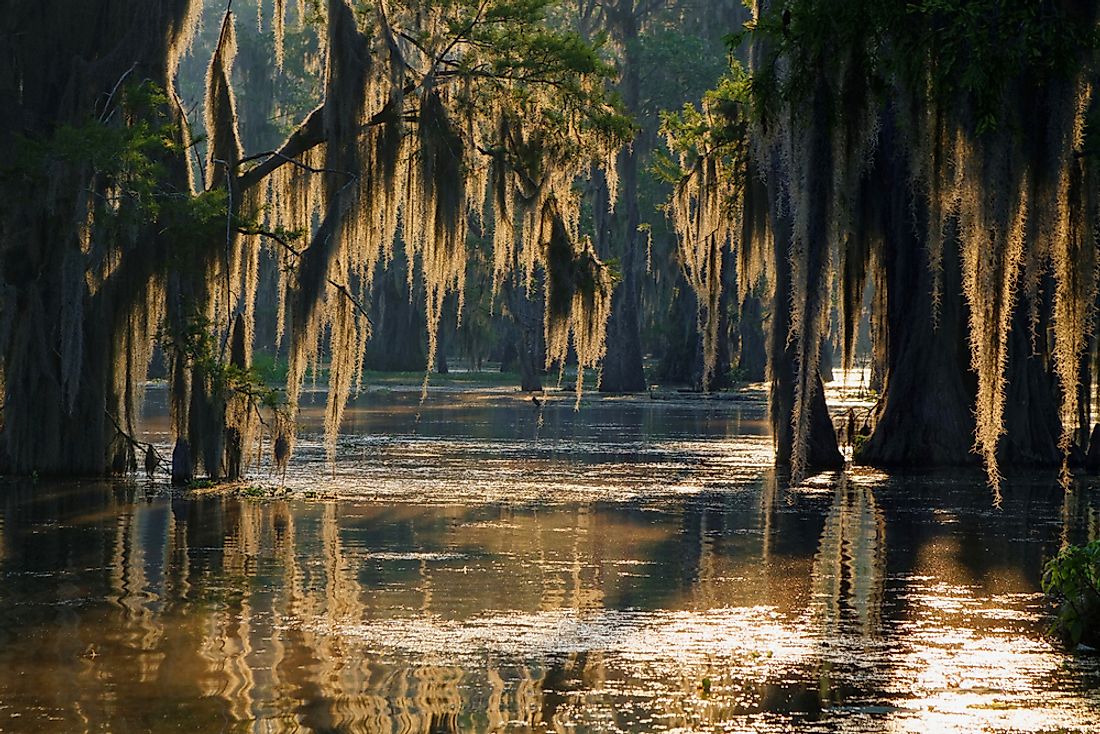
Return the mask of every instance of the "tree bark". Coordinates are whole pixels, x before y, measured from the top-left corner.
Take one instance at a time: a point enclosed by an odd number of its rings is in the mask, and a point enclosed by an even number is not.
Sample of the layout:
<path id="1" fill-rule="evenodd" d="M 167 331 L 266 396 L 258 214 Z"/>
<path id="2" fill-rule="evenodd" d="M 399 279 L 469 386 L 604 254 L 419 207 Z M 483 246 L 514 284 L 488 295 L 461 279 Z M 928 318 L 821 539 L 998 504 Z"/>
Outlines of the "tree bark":
<path id="1" fill-rule="evenodd" d="M 663 333 L 664 351 L 658 364 L 657 381 L 663 384 L 693 385 L 697 383 L 702 370 L 702 345 L 699 332 L 698 313 L 698 301 L 694 291 L 681 273 L 677 272 L 677 286 L 668 312 L 665 317 Z"/>
<path id="2" fill-rule="evenodd" d="M 827 336 L 821 340 L 820 351 L 820 365 L 819 370 L 821 378 L 825 382 L 831 382 L 835 379 L 833 370 L 835 357 L 832 342 Z"/>
<path id="3" fill-rule="evenodd" d="M 407 274 L 408 263 L 401 252 L 395 251 L 394 259 L 386 266 L 380 265 L 373 284 L 371 309 L 374 328 L 371 338 L 367 344 L 364 364 L 368 369 L 384 371 L 423 371 L 427 365 L 426 346 L 425 317 L 419 300 L 409 293 Z"/>
<path id="4" fill-rule="evenodd" d="M 873 177 L 866 185 L 864 195 L 886 201 L 880 224 L 884 235 L 881 276 L 886 298 L 886 333 L 876 337 L 885 341 L 885 366 L 881 396 L 874 410 L 874 428 L 867 442 L 856 453 L 856 462 L 883 468 L 973 465 L 980 462 L 973 450 L 975 423 L 973 414 L 976 388 L 967 341 L 968 313 L 963 295 L 960 257 L 953 223 L 945 234 L 941 275 L 941 300 L 938 311 L 932 301 L 933 275 L 927 257 L 925 212 L 904 182 L 909 180 L 902 151 L 890 146 L 892 131 L 884 127 L 884 140 Z M 1060 463 L 1057 387 L 1046 352 L 1046 323 L 1040 323 L 1033 351 L 1028 320 L 1029 305 L 1022 295 L 1015 306 L 1010 336 L 1004 420 L 1006 432 L 997 451 L 1001 465 L 1053 466 Z M 1039 314 L 1049 313 L 1049 304 L 1039 304 Z"/>
<path id="5" fill-rule="evenodd" d="M 647 386 L 642 364 L 640 328 L 640 312 L 641 308 L 639 274 L 642 260 L 639 256 L 638 153 L 634 146 L 628 146 L 619 153 L 620 196 L 615 211 L 610 215 L 609 234 L 619 242 L 618 252 L 622 278 L 612 297 L 612 307 L 607 329 L 606 350 L 600 374 L 599 391 L 606 393 L 643 392 Z M 639 22 L 633 0 L 622 0 L 607 12 L 611 15 L 612 33 L 623 47 L 622 74 L 619 90 L 627 110 L 636 114 L 639 109 L 640 85 L 637 51 L 639 38 Z M 594 206 L 598 213 L 607 211 L 597 197 Z M 606 192 L 606 183 L 601 180 L 600 184 Z"/>
<path id="6" fill-rule="evenodd" d="M 73 213 L 80 211 L 80 197 L 98 188 L 87 167 L 61 166 L 48 183 L 0 182 L 6 200 L 27 203 L 0 213 L 0 247 L 4 278 L 0 307 L 6 327 L 0 329 L 4 389 L 4 428 L 1 436 L 2 472 L 22 474 L 98 475 L 117 467 L 122 431 L 132 436 L 139 406 L 138 394 L 125 386 L 142 383 L 144 366 L 132 364 L 124 350 L 147 335 L 139 322 L 154 283 L 153 274 L 167 257 L 155 223 L 143 228 L 139 244 L 127 250 L 121 264 L 93 293 L 83 280 L 90 256 L 76 242 Z M 190 0 L 130 0 L 116 3 L 18 3 L 8 8 L 0 28 L 0 150 L 0 160 L 13 161 L 25 135 L 48 144 L 57 129 L 97 119 L 119 100 L 123 83 L 148 79 L 170 90 L 169 50 L 175 46 L 190 9 Z M 163 183 L 186 189 L 186 162 L 182 153 L 164 162 L 171 178 Z M 178 120 L 179 111 L 169 104 L 164 112 Z"/>
<path id="7" fill-rule="evenodd" d="M 749 293 L 744 298 L 737 327 L 740 345 L 738 360 L 738 370 L 742 379 L 751 382 L 761 382 L 766 378 L 767 354 L 761 299 L 755 293 Z"/>
<path id="8" fill-rule="evenodd" d="M 973 412 L 976 384 L 969 367 L 969 349 L 966 341 L 967 311 L 963 300 L 959 257 L 952 236 L 945 236 L 941 278 L 941 301 L 937 314 L 932 298 L 934 277 L 925 253 L 925 212 L 911 194 L 903 151 L 892 145 L 894 131 L 884 126 L 883 141 L 872 177 L 863 187 L 864 198 L 879 197 L 864 207 L 867 212 L 875 212 L 882 220 L 866 225 L 879 227 L 883 235 L 880 279 L 876 286 L 885 286 L 886 333 L 875 334 L 878 345 L 884 344 L 885 361 L 880 398 L 874 409 L 874 428 L 868 440 L 855 454 L 856 462 L 878 467 L 947 466 L 977 464 L 978 457 L 972 453 L 975 425 Z"/>
<path id="9" fill-rule="evenodd" d="M 731 374 L 733 354 L 731 312 L 735 310 L 738 299 L 735 256 L 729 248 L 724 248 L 721 255 L 723 259 L 721 283 L 721 290 L 718 298 L 717 335 L 715 361 L 709 384 L 703 384 L 703 370 L 700 364 L 700 377 L 697 381 L 701 390 L 705 392 L 721 391 L 732 386 Z"/>
<path id="10" fill-rule="evenodd" d="M 773 269 L 775 282 L 773 295 L 769 357 L 769 370 L 771 381 L 769 411 L 776 451 L 776 465 L 787 466 L 791 465 L 794 434 L 792 423 L 798 369 L 797 344 L 790 338 L 791 320 L 790 304 L 791 282 L 791 268 L 786 245 L 791 242 L 792 224 L 786 211 L 779 206 L 778 173 L 770 177 L 768 186 L 774 230 Z M 824 388 L 819 376 L 815 375 L 816 388 L 810 408 L 811 414 L 807 444 L 806 469 L 832 469 L 844 467 L 844 459 L 839 450 L 835 430 L 829 416 L 824 396 Z"/>
<path id="11" fill-rule="evenodd" d="M 1062 459 L 1059 443 L 1061 432 L 1057 379 L 1050 369 L 1050 356 L 1046 346 L 1046 319 L 1042 318 L 1039 326 L 1034 350 L 1030 336 L 1029 305 L 1022 293 L 1014 311 L 1010 335 L 1004 420 L 1005 433 L 998 447 L 998 461 L 1005 466 L 1059 466 Z M 1040 306 L 1040 314 L 1047 313 L 1047 309 Z"/>
<path id="12" fill-rule="evenodd" d="M 542 376 L 545 365 L 545 349 L 541 313 L 537 303 L 529 298 L 526 287 L 519 281 L 523 276 L 517 273 L 509 277 L 502 286 L 517 337 L 516 351 L 516 360 L 519 371 L 522 392 L 539 392 L 543 391 Z"/>

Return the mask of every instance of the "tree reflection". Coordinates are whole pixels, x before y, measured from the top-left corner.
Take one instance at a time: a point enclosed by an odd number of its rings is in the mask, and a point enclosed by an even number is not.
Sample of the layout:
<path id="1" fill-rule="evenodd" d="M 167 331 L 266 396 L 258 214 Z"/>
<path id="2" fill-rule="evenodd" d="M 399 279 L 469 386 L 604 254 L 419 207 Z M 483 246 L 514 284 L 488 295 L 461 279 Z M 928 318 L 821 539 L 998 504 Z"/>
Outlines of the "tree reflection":
<path id="1" fill-rule="evenodd" d="M 817 554 L 813 566 L 813 612 L 824 638 L 828 639 L 842 634 L 875 635 L 880 631 L 885 574 L 886 523 L 869 485 L 850 481 L 846 474 L 841 474 L 836 482 L 831 505 L 826 516 Z"/>
<path id="2" fill-rule="evenodd" d="M 1060 506 L 1058 498 L 1006 489 L 1004 515 L 967 507 L 934 483 L 887 484 L 839 475 L 833 483 L 789 488 L 782 476 L 770 472 L 756 484 L 700 493 L 668 504 L 573 504 L 554 507 L 393 505 L 246 499 L 219 494 L 145 497 L 131 486 L 91 485 L 11 488 L 0 507 L 0 701 L 16 710 L 50 712 L 41 730 L 156 729 L 166 720 L 189 730 L 450 731 L 640 728 L 659 719 L 668 727 L 712 728 L 758 716 L 823 719 L 839 704 L 887 698 L 903 684 L 936 696 L 957 676 L 1007 686 L 990 650 L 1045 672 L 1058 662 L 1019 629 L 1009 629 L 985 607 L 1012 613 L 1034 585 L 1019 568 L 1038 569 L 1045 546 L 1022 542 L 1068 516 L 1072 535 L 1096 534 L 1097 512 L 1085 495 Z"/>

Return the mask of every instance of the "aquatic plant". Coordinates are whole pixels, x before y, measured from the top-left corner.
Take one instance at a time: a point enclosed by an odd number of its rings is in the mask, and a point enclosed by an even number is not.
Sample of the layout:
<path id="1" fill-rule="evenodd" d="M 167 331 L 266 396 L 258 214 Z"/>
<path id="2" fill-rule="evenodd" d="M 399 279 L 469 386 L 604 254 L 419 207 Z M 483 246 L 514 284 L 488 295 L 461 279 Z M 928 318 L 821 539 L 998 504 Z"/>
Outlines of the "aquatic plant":
<path id="1" fill-rule="evenodd" d="M 1042 580 L 1042 590 L 1059 605 L 1049 631 L 1068 645 L 1074 647 L 1083 643 L 1095 648 L 1100 647 L 1100 540 L 1095 540 L 1083 546 L 1069 545 L 1045 565 Z"/>

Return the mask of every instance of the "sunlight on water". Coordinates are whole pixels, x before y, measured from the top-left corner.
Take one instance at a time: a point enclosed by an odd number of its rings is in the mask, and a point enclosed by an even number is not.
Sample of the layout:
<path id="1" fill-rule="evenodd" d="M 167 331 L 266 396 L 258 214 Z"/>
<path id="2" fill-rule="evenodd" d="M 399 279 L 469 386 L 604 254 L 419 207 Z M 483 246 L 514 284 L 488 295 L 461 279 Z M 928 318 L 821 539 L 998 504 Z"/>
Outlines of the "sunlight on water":
<path id="1" fill-rule="evenodd" d="M 0 725 L 3 731 L 491 731 L 1014 731 L 1095 731 L 1100 724 L 1100 666 L 1094 656 L 1066 654 L 1042 636 L 1048 610 L 1037 585 L 1042 563 L 1063 543 L 1096 536 L 1095 492 L 1083 486 L 1063 497 L 1052 478 L 1025 478 L 1006 486 L 1004 510 L 993 510 L 980 473 L 898 477 L 863 470 L 820 476 L 796 488 L 768 469 L 771 447 L 760 401 L 596 399 L 576 414 L 567 398 L 538 410 L 511 394 L 493 391 L 469 397 L 449 394 L 422 405 L 401 391 L 367 396 L 354 405 L 335 471 L 324 462 L 319 436 L 306 431 L 301 458 L 287 476 L 288 495 L 254 499 L 232 494 L 171 492 L 157 484 L 11 485 L 0 508 Z M 278 482 L 262 467 L 254 478 L 262 485 Z"/>

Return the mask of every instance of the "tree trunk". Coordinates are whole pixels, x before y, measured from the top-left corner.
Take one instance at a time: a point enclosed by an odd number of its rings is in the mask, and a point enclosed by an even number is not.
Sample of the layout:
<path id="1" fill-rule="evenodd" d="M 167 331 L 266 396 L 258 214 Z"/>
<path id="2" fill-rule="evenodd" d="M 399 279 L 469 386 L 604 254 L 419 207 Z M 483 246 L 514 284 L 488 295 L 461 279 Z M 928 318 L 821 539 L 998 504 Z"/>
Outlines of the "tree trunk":
<path id="1" fill-rule="evenodd" d="M 766 378 L 767 355 L 761 300 L 757 295 L 751 293 L 746 295 L 742 304 L 738 328 L 740 346 L 738 360 L 738 369 L 741 379 L 750 382 L 761 382 Z"/>
<path id="2" fill-rule="evenodd" d="M 737 292 L 736 259 L 729 247 L 722 250 L 723 262 L 722 266 L 721 289 L 718 300 L 717 330 L 715 361 L 709 384 L 703 384 L 702 379 L 698 380 L 700 388 L 705 392 L 718 391 L 732 387 L 731 374 L 733 354 L 732 344 L 733 328 L 730 317 L 736 306 L 738 298 Z M 704 375 L 700 365 L 700 378 Z"/>
<path id="3" fill-rule="evenodd" d="M 664 320 L 663 338 L 664 350 L 658 365 L 657 379 L 661 384 L 696 385 L 702 370 L 702 345 L 699 332 L 698 313 L 698 302 L 694 291 L 681 273 L 677 272 L 677 286 L 668 312 Z"/>
<path id="4" fill-rule="evenodd" d="M 519 370 L 522 392 L 541 392 L 543 387 L 541 379 L 545 365 L 545 349 L 541 313 L 537 303 L 529 298 L 527 290 L 522 283 L 517 283 L 523 276 L 519 274 L 513 274 L 502 285 L 509 311 L 512 316 L 515 331 L 518 337 L 516 360 Z"/>
<path id="5" fill-rule="evenodd" d="M 791 222 L 787 213 L 779 207 L 778 174 L 769 177 L 768 185 L 774 230 L 773 264 L 775 284 L 773 293 L 769 360 L 771 384 L 769 404 L 770 416 L 776 450 L 776 465 L 787 466 L 791 464 L 794 435 L 792 423 L 798 370 L 797 345 L 790 337 L 791 321 L 791 267 L 785 243 L 791 243 Z M 838 448 L 836 433 L 829 416 L 824 396 L 824 388 L 819 376 L 815 375 L 816 388 L 810 408 L 811 412 L 807 442 L 806 469 L 831 469 L 843 467 L 844 459 Z"/>
<path id="6" fill-rule="evenodd" d="M 889 199 L 881 213 L 884 236 L 883 260 L 886 307 L 886 334 L 877 337 L 885 340 L 886 355 L 881 396 L 874 413 L 874 429 L 866 444 L 857 451 L 856 462 L 883 468 L 970 465 L 980 462 L 973 452 L 976 381 L 970 367 L 970 353 L 966 339 L 968 316 L 963 294 L 957 238 L 952 224 L 945 233 L 941 278 L 941 301 L 937 315 L 932 301 L 933 277 L 926 255 L 925 213 L 909 190 L 904 154 L 888 146 L 889 136 L 885 133 L 875 177 L 865 188 L 865 196 Z M 1006 431 L 998 450 L 998 461 L 1004 465 L 1056 465 L 1060 462 L 1057 387 L 1045 355 L 1046 323 L 1041 324 L 1036 339 L 1039 353 L 1033 353 L 1028 320 L 1029 306 L 1021 296 L 1014 313 L 1009 345 L 1004 423 Z M 1040 306 L 1039 313 L 1050 312 L 1046 305 Z"/>
<path id="7" fill-rule="evenodd" d="M 926 256 L 924 211 L 912 197 L 903 152 L 891 145 L 891 130 L 885 129 L 873 177 L 863 185 L 864 210 L 878 214 L 882 220 L 866 226 L 880 226 L 883 234 L 882 272 L 876 286 L 885 286 L 886 311 L 886 333 L 875 334 L 877 345 L 886 344 L 881 396 L 874 410 L 874 428 L 867 442 L 856 453 L 856 462 L 878 467 L 947 466 L 978 463 L 972 451 L 975 426 L 973 412 L 976 384 L 969 367 L 969 349 L 966 341 L 967 315 L 962 293 L 959 256 L 951 236 L 946 236 L 942 260 L 942 296 L 937 316 L 933 302 L 933 276 Z"/>
<path id="8" fill-rule="evenodd" d="M 1029 319 L 1029 305 L 1021 293 L 1013 315 L 1009 346 L 1004 423 L 1006 433 L 1002 438 L 998 447 L 998 461 L 1003 465 L 1032 466 L 1059 466 L 1062 459 L 1059 443 L 1061 432 L 1057 379 L 1049 369 L 1050 356 L 1046 348 L 1046 323 L 1040 323 L 1036 337 L 1037 350 L 1032 348 Z M 1040 314 L 1050 313 L 1048 309 L 1040 306 Z"/>
<path id="9" fill-rule="evenodd" d="M 775 288 L 772 312 L 772 423 L 777 439 L 777 462 L 791 465 L 796 475 L 816 469 L 840 468 L 844 463 L 825 401 L 818 356 L 822 336 L 814 326 L 828 296 L 829 189 L 832 184 L 833 152 L 827 120 L 831 109 L 830 90 L 820 77 L 813 94 L 813 108 L 806 133 L 808 141 L 805 180 L 788 182 L 785 186 L 802 187 L 803 211 L 795 213 L 791 204 L 793 192 L 781 189 L 784 179 L 779 175 L 780 165 L 775 159 L 768 182 L 768 193 L 773 223 Z M 799 282 L 794 282 L 794 249 L 797 243 L 802 252 L 798 265 Z M 800 329 L 792 330 L 792 306 L 802 313 Z M 803 232 L 795 231 L 794 216 L 805 219 Z M 800 360 L 810 357 L 809 366 Z"/>
<path id="10" fill-rule="evenodd" d="M 121 464 L 128 468 L 140 395 L 129 387 L 143 383 L 147 365 L 135 363 L 153 339 L 146 318 L 150 293 L 158 286 L 151 277 L 166 255 L 156 224 L 143 226 L 139 241 L 92 292 L 84 278 L 102 252 L 85 251 L 75 237 L 76 213 L 81 211 L 81 197 L 98 193 L 103 184 L 92 179 L 87 166 L 63 165 L 45 183 L 0 181 L 0 195 L 27 204 L 0 212 L 0 249 L 4 282 L 0 292 L 4 412 L 0 471 L 19 474 L 97 475 Z M 7 10 L 0 33 L 0 160 L 13 162 L 24 135 L 48 145 L 57 129 L 95 119 L 119 99 L 111 92 L 125 80 L 150 80 L 170 90 L 169 55 L 190 11 L 190 0 L 131 0 L 114 3 L 18 3 Z M 186 190 L 186 162 L 181 154 L 163 162 L 175 184 Z M 163 111 L 176 120 L 179 112 L 170 104 Z"/>
<path id="11" fill-rule="evenodd" d="M 642 364 L 640 328 L 640 313 L 641 307 L 639 277 L 642 261 L 639 256 L 638 153 L 634 146 L 626 146 L 619 154 L 620 196 L 607 231 L 620 243 L 618 251 L 622 280 L 614 292 L 606 339 L 606 351 L 600 374 L 599 391 L 607 393 L 643 392 L 647 386 Z M 637 56 L 639 29 L 633 1 L 622 2 L 612 11 L 615 21 L 611 32 L 623 46 L 622 75 L 619 89 L 628 112 L 638 113 L 640 92 L 639 67 Z M 609 209 L 597 197 L 594 206 L 598 216 Z M 599 186 L 606 192 L 606 183 L 601 179 Z"/>
<path id="12" fill-rule="evenodd" d="M 820 365 L 819 370 L 821 378 L 826 383 L 835 381 L 833 369 L 834 365 L 834 349 L 831 341 L 827 336 L 821 340 L 820 351 Z"/>
<path id="13" fill-rule="evenodd" d="M 456 294 L 449 294 L 444 300 L 444 305 L 437 333 L 437 347 L 435 371 L 440 375 L 449 375 L 448 351 L 457 328 L 457 319 L 458 299 Z"/>
<path id="14" fill-rule="evenodd" d="M 367 369 L 386 371 L 424 371 L 426 366 L 426 344 L 425 319 L 419 299 L 409 293 L 406 269 L 409 265 L 400 251 L 396 249 L 394 258 L 387 267 L 380 266 L 372 290 L 372 319 L 374 323 L 374 330 L 367 344 L 364 364 Z"/>

